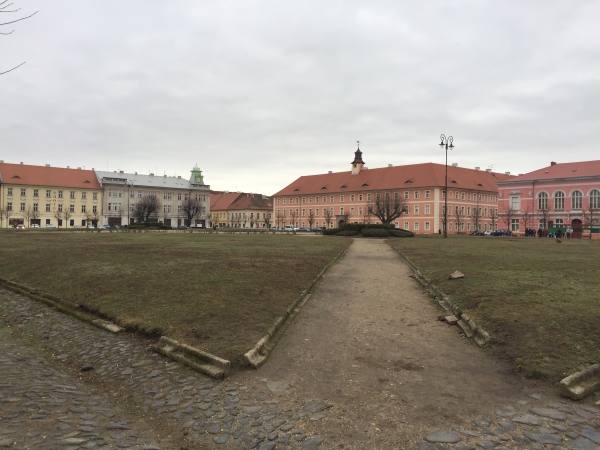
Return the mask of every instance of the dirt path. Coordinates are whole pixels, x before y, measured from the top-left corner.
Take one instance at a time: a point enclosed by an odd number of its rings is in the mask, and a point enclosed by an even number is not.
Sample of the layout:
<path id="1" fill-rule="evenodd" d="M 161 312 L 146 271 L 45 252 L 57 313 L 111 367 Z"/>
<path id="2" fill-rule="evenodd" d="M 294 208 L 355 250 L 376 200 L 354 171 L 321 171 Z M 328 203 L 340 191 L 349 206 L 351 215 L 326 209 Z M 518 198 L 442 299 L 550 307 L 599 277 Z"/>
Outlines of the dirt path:
<path id="1" fill-rule="evenodd" d="M 410 276 L 411 272 L 398 256 L 383 240 L 358 240 L 353 243 L 344 259 L 333 267 L 294 323 L 290 326 L 265 365 L 254 374 L 239 374 L 241 378 L 257 376 L 280 383 L 288 388 L 280 400 L 296 407 L 313 398 L 324 400 L 334 405 L 329 413 L 314 422 L 315 431 L 328 438 L 323 445 L 329 448 L 375 449 L 394 448 L 413 448 L 428 432 L 454 426 L 468 426 L 474 418 L 490 415 L 494 410 L 523 398 L 534 392 L 544 393 L 546 399 L 554 397 L 553 393 L 513 375 L 508 367 L 487 355 L 484 351 L 469 343 L 452 327 L 437 320 L 439 312 Z"/>

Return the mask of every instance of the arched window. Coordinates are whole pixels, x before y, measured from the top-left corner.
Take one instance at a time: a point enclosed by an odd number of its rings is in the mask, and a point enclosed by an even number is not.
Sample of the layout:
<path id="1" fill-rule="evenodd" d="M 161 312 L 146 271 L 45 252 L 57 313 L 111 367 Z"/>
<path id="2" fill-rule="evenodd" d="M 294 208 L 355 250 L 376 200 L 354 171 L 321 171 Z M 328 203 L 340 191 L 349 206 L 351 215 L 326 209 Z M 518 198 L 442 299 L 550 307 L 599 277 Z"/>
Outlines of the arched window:
<path id="1" fill-rule="evenodd" d="M 574 210 L 578 210 L 582 209 L 582 193 L 579 191 L 573 191 L 571 198 L 571 209 Z"/>
<path id="2" fill-rule="evenodd" d="M 593 189 L 590 193 L 590 203 L 589 205 L 590 209 L 599 209 L 600 207 L 600 191 L 596 189 Z"/>
<path id="3" fill-rule="evenodd" d="M 564 210 L 565 196 L 564 192 L 559 191 L 554 193 L 554 209 L 557 210 Z"/>
<path id="4" fill-rule="evenodd" d="M 538 196 L 538 209 L 541 210 L 547 210 L 548 208 L 548 194 L 544 192 L 540 192 Z"/>

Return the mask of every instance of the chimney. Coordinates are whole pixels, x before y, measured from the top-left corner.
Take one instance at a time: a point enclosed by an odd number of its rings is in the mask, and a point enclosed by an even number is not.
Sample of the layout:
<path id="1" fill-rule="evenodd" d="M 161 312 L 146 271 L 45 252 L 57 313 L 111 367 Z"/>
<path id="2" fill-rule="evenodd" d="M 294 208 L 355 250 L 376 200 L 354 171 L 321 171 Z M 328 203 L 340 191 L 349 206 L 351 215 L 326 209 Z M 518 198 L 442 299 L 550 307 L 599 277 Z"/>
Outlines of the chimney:
<path id="1" fill-rule="evenodd" d="M 50 164 L 45 164 L 45 167 L 50 167 Z"/>
<path id="2" fill-rule="evenodd" d="M 0 163 L 4 163 L 4 160 L 0 160 Z"/>
<path id="3" fill-rule="evenodd" d="M 96 169 L 94 168 L 90 169 L 93 171 Z"/>
<path id="4" fill-rule="evenodd" d="M 522 176 L 523 174 L 524 173 L 520 173 L 519 175 L 518 173 L 518 176 Z"/>
<path id="5" fill-rule="evenodd" d="M 485 170 L 489 173 L 491 173 L 491 170 L 493 169 L 489 168 Z"/>
<path id="6" fill-rule="evenodd" d="M 394 166 L 392 164 L 388 164 L 388 168 L 389 168 Z"/>
<path id="7" fill-rule="evenodd" d="M 328 174 L 332 174 L 332 171 L 328 171 Z"/>
<path id="8" fill-rule="evenodd" d="M 154 174 L 152 173 L 148 174 L 151 176 L 154 176 Z"/>
<path id="9" fill-rule="evenodd" d="M 125 172 L 122 170 L 121 170 L 118 172 L 122 174 Z"/>
<path id="10" fill-rule="evenodd" d="M 506 175 L 510 175 L 510 170 L 509 172 L 505 172 Z"/>
<path id="11" fill-rule="evenodd" d="M 81 170 L 81 167 L 77 167 L 77 170 Z"/>
<path id="12" fill-rule="evenodd" d="M 70 169 L 70 166 L 67 166 L 67 169 Z M 21 162 L 21 164 L 22 164 L 22 163 Z"/>
<path id="13" fill-rule="evenodd" d="M 475 170 L 478 171 L 480 170 L 480 167 L 475 167 Z"/>
<path id="14" fill-rule="evenodd" d="M 551 164 L 551 166 L 553 166 L 557 164 L 556 162 L 552 161 Z"/>
<path id="15" fill-rule="evenodd" d="M 168 177 L 166 176 L 168 175 L 164 174 L 164 178 Z"/>
<path id="16" fill-rule="evenodd" d="M 137 172 L 135 172 L 135 175 L 137 175 Z"/>
<path id="17" fill-rule="evenodd" d="M 180 179 L 181 179 L 181 176 L 176 177 Z"/>
<path id="18" fill-rule="evenodd" d="M 454 167 L 458 167 L 458 164 L 456 163 L 452 163 L 453 168 Z"/>
<path id="19" fill-rule="evenodd" d="M 23 165 L 23 162 L 20 162 L 20 165 Z"/>

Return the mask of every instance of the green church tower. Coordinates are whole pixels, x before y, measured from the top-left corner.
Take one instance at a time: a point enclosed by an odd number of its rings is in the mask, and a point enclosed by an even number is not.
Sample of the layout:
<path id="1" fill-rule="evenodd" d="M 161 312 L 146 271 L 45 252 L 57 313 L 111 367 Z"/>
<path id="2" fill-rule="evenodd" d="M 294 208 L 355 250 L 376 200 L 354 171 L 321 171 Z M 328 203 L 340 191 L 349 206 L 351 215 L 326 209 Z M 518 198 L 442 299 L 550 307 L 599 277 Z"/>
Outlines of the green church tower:
<path id="1" fill-rule="evenodd" d="M 204 185 L 202 171 L 196 166 L 191 170 L 192 176 L 190 180 L 190 183 L 195 184 Z"/>

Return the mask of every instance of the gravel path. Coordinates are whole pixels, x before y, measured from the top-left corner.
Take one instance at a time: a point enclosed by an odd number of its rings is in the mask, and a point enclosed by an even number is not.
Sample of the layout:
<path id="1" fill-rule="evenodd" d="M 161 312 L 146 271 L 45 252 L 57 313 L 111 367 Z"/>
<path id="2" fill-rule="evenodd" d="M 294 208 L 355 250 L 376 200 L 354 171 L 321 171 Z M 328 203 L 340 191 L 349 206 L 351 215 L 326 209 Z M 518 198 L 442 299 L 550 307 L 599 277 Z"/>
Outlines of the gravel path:
<path id="1" fill-rule="evenodd" d="M 487 356 L 485 352 L 467 343 L 455 329 L 436 320 L 438 312 L 412 279 L 397 254 L 381 240 L 356 240 L 343 260 L 332 268 L 261 370 L 237 373 L 221 383 L 192 371 L 150 351 L 149 342 L 131 335 L 113 335 L 15 294 L 0 289 L 0 448 L 65 449 L 91 448 L 184 449 L 309 449 L 492 448 L 596 448 L 600 441 L 600 411 L 590 404 L 579 405 L 555 396 L 552 390 L 511 375 L 509 368 Z"/>

